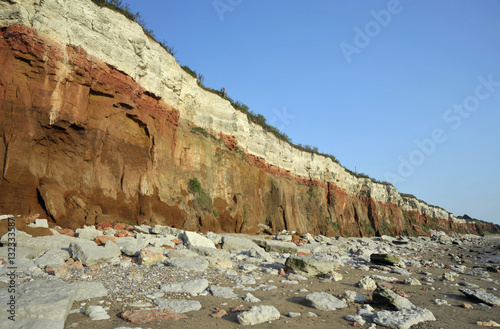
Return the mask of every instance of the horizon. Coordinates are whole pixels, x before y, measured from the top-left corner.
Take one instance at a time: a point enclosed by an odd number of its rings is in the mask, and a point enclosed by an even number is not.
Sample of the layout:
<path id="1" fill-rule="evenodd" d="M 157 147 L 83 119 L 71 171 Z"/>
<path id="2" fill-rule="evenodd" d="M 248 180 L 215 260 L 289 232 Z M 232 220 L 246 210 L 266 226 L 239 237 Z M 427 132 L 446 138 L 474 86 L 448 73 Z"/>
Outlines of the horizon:
<path id="1" fill-rule="evenodd" d="M 318 147 L 320 152 L 334 155 L 345 168 L 394 185 L 400 193 L 409 193 L 426 202 L 443 208 L 457 216 L 467 216 L 499 225 L 500 176 L 498 172 L 500 159 L 500 133 L 494 124 L 500 122 L 500 23 L 496 18 L 500 12 L 500 1 L 460 1 L 460 7 L 450 0 L 435 4 L 406 1 L 347 2 L 325 3 L 318 0 L 305 3 L 279 0 L 272 3 L 218 0 L 197 5 L 180 1 L 156 3 L 128 0 L 131 11 L 140 13 L 148 29 L 153 30 L 157 40 L 166 42 L 175 49 L 177 61 L 204 75 L 206 86 L 215 89 L 224 88 L 229 96 L 249 106 L 251 110 L 266 117 L 268 122 L 290 137 L 293 143 Z"/>

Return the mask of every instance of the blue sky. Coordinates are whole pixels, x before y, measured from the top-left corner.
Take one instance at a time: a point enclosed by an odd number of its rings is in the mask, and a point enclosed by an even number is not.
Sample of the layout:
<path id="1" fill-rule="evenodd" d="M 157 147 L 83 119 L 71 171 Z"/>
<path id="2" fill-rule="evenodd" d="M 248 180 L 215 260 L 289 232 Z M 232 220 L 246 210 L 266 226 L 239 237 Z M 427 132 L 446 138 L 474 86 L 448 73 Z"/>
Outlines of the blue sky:
<path id="1" fill-rule="evenodd" d="M 333 154 L 343 166 L 381 180 L 392 182 L 401 192 L 413 194 L 429 203 L 441 206 L 457 215 L 463 214 L 500 224 L 500 21 L 500 0 L 389 1 L 259 0 L 221 0 L 211 1 L 189 0 L 147 1 L 127 0 L 133 12 L 138 11 L 159 40 L 164 40 L 175 48 L 177 61 L 204 75 L 206 86 L 216 89 L 223 87 L 232 98 L 248 105 L 254 112 L 262 114 L 296 143 L 317 146 L 321 152 Z"/>

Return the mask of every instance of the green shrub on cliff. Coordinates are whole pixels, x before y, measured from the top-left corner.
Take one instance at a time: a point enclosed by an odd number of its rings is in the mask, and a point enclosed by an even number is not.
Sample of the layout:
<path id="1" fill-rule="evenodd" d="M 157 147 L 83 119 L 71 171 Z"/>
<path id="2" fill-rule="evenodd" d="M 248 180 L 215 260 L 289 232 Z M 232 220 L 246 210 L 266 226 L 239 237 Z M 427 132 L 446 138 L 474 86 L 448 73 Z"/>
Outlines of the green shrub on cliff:
<path id="1" fill-rule="evenodd" d="M 188 187 L 190 192 L 195 195 L 195 200 L 194 198 L 193 203 L 196 209 L 204 211 L 213 211 L 213 205 L 212 200 L 210 196 L 202 187 L 201 182 L 196 178 L 192 178 L 188 183 Z"/>

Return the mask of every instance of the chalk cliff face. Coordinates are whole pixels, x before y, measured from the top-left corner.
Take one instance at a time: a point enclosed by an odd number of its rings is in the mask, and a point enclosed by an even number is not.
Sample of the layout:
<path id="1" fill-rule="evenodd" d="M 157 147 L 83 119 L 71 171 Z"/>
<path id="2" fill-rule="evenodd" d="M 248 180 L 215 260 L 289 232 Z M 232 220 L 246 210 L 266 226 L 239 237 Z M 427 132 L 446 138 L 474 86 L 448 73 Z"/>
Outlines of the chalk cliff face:
<path id="1" fill-rule="evenodd" d="M 24 214 L 37 212 L 48 216 L 57 224 L 73 227 L 105 221 L 162 224 L 191 229 L 255 233 L 258 224 L 267 224 L 274 228 L 333 235 L 422 234 L 433 228 L 481 234 L 481 227 L 456 218 L 449 212 L 412 199 L 402 198 L 394 187 L 355 177 L 329 158 L 300 151 L 248 121 L 246 115 L 233 109 L 228 101 L 198 87 L 196 83 L 160 45 L 146 36 L 139 25 L 108 9 L 96 6 L 89 0 L 8 0 L 0 2 L 0 167 L 2 174 L 0 181 L 0 213 Z M 201 188 L 195 189 L 189 184 L 195 178 L 201 182 Z M 496 225 L 487 229 L 500 230 Z"/>

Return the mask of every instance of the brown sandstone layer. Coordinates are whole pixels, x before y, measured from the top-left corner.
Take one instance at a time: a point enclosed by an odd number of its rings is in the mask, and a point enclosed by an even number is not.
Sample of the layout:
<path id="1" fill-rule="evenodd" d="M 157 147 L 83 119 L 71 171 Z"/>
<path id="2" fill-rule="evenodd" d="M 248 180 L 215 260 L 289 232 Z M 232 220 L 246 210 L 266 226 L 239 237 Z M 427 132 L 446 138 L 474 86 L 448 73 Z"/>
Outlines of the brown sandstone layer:
<path id="1" fill-rule="evenodd" d="M 259 224 L 266 224 L 277 230 L 285 229 L 316 234 L 355 236 L 382 234 L 404 235 L 425 234 L 432 228 L 482 234 L 480 224 L 460 224 L 437 218 L 429 218 L 417 212 L 406 212 L 398 205 L 375 202 L 372 198 L 348 194 L 333 183 L 305 178 L 268 164 L 263 160 L 240 149 L 235 138 L 231 136 L 207 134 L 181 118 L 179 112 L 137 84 L 132 78 L 76 47 L 62 45 L 26 26 L 14 25 L 0 29 L 0 167 L 2 174 L 0 181 L 0 213 L 27 214 L 38 213 L 51 219 L 54 224 L 74 228 L 101 222 L 118 222 L 168 225 L 191 230 L 255 233 Z M 195 178 L 202 183 L 202 190 L 190 189 L 189 182 Z M 493 225 L 487 228 L 499 232 L 499 227 Z"/>

